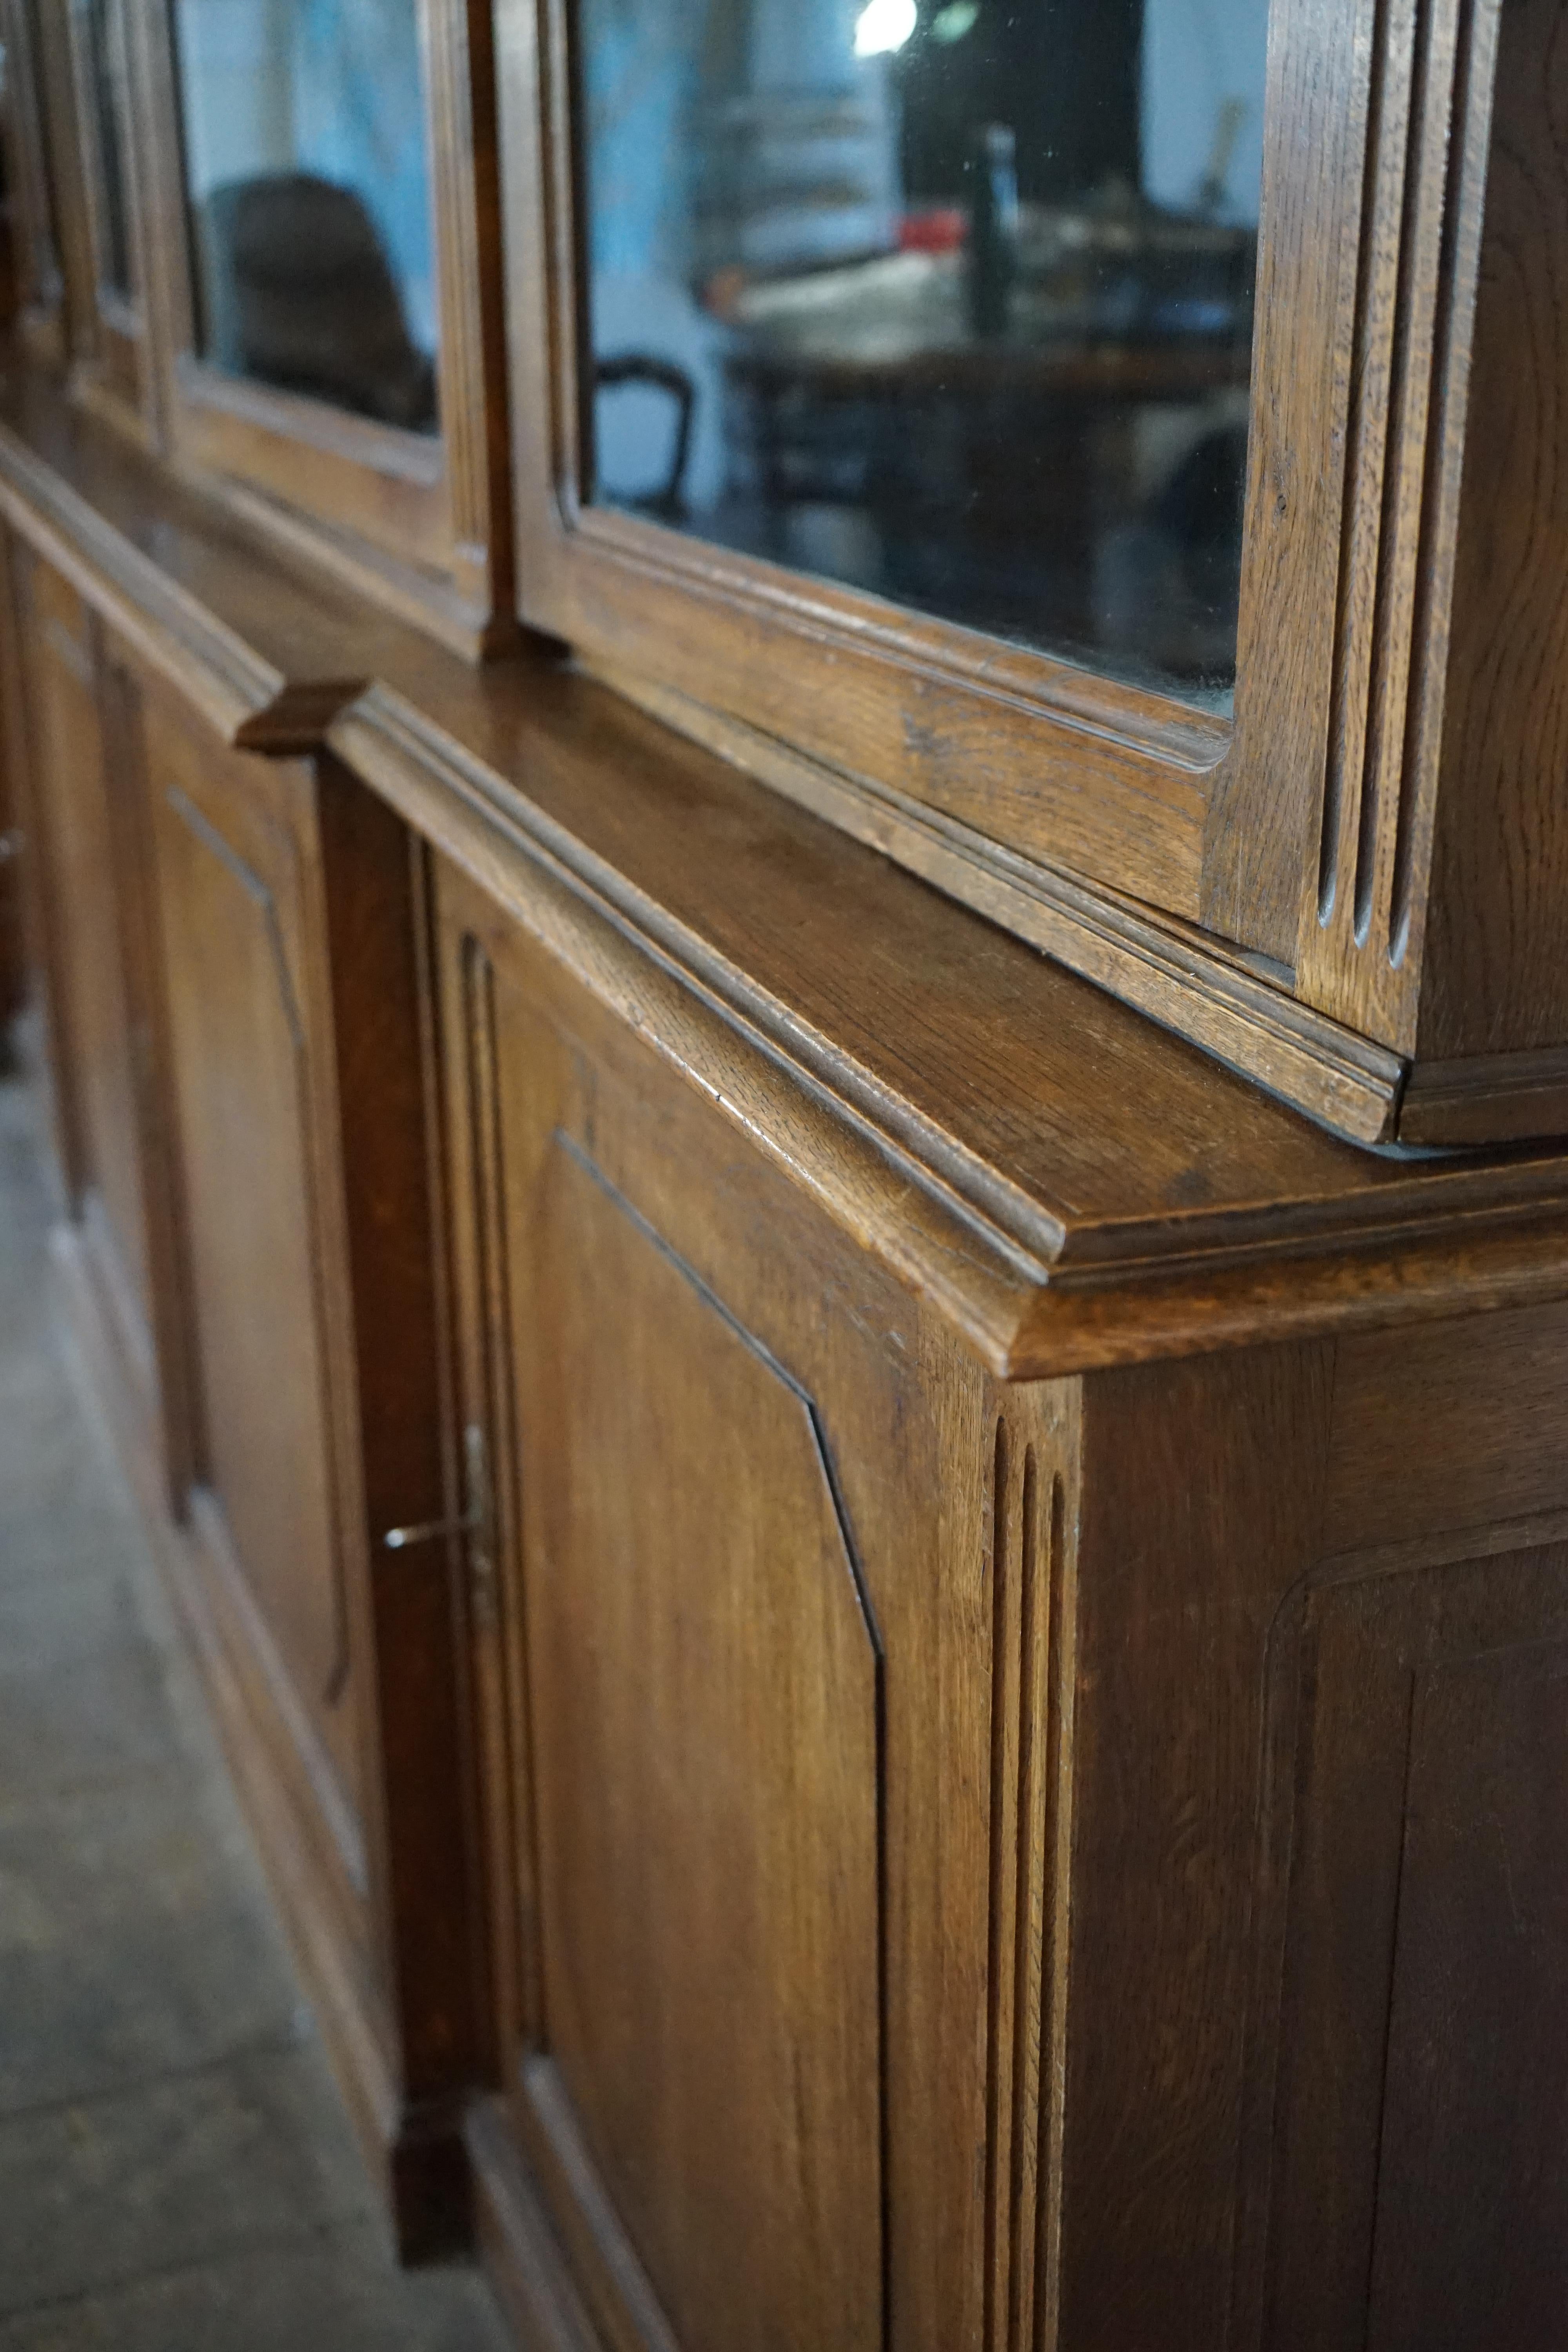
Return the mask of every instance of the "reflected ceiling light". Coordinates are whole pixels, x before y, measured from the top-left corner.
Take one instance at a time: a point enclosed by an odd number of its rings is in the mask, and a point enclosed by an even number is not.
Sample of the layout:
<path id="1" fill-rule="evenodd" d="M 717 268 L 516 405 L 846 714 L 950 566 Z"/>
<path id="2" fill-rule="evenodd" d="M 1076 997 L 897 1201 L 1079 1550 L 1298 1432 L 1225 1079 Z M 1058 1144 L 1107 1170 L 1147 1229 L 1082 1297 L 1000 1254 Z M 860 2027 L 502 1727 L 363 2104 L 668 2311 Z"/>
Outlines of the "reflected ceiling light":
<path id="1" fill-rule="evenodd" d="M 861 58 L 900 51 L 916 30 L 918 18 L 916 0 L 868 0 L 855 26 L 855 54 Z"/>

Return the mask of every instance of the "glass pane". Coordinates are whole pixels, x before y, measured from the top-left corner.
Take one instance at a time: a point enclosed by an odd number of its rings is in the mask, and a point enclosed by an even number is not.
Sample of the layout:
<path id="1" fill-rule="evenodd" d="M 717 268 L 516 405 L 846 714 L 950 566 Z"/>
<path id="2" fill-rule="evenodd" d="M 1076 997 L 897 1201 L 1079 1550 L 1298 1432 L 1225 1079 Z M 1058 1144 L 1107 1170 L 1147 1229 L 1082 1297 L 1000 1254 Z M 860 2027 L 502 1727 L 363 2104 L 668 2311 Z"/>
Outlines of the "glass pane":
<path id="1" fill-rule="evenodd" d="M 577 0 L 595 378 L 593 496 L 689 531 L 1223 709 L 1233 688 L 1260 170 L 1268 0 Z"/>
<path id="2" fill-rule="evenodd" d="M 100 180 L 98 268 L 104 287 L 128 303 L 133 297 L 118 68 L 119 52 L 116 0 L 87 0 L 84 16 L 87 64 Z"/>
<path id="3" fill-rule="evenodd" d="M 53 305 L 62 291 L 58 241 L 58 180 L 50 112 L 45 100 L 39 0 L 26 0 L 5 51 L 5 75 L 17 149 L 14 157 L 8 148 L 5 160 L 7 182 L 13 163 L 31 197 L 27 206 L 30 237 L 30 299 Z"/>
<path id="4" fill-rule="evenodd" d="M 327 400 L 344 409 L 420 432 L 437 430 L 437 305 L 418 0 L 175 0 L 186 172 L 201 355 L 224 372 Z"/>

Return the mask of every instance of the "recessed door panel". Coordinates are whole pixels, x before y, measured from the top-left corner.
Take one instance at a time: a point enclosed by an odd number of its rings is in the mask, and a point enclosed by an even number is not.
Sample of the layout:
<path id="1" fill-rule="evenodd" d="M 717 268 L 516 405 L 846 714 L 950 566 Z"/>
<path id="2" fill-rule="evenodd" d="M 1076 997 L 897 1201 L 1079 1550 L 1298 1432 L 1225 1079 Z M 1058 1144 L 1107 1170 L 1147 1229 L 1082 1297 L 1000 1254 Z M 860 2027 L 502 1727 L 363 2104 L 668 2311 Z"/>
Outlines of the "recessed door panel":
<path id="1" fill-rule="evenodd" d="M 616 2205 L 686 2352 L 879 2342 L 877 1650 L 809 1400 L 570 1143 L 556 1139 L 539 1204 L 524 1447 L 526 1636 L 535 1750 L 542 2037 Z"/>
<path id="2" fill-rule="evenodd" d="M 131 885 L 125 861 L 117 852 L 87 609 L 65 579 L 34 562 L 26 571 L 25 615 L 30 636 L 28 670 L 42 824 L 62 944 L 70 1076 L 81 1126 L 86 1213 L 99 1240 L 106 1234 L 119 1276 L 118 1297 L 130 1302 L 140 1328 L 136 1335 L 150 1357 L 151 1301 L 133 1072 L 133 1054 L 119 890 Z"/>
<path id="3" fill-rule="evenodd" d="M 466 891 L 444 877 L 443 1024 L 453 1087 L 467 1405 L 491 1433 L 494 1529 L 478 1539 L 475 1628 L 500 2040 L 512 2127 L 604 2338 L 620 2352 L 792 2352 L 829 2344 L 870 2352 L 886 2342 L 888 2074 L 884 1635 L 834 1456 L 834 1429 L 879 1558 L 887 1536 L 859 1450 L 882 1417 L 876 1377 L 851 1385 L 823 1323 L 822 1266 L 791 1257 L 741 1204 L 750 1179 L 720 1136 L 674 1141 L 686 1095 L 658 1072 L 652 1097 L 569 1028 L 572 991 L 519 940 L 474 937 Z"/>
<path id="4" fill-rule="evenodd" d="M 1512 2352 L 1560 2344 L 1568 2334 L 1568 1880 L 1562 1861 L 1562 1805 L 1568 1780 L 1568 1644 L 1561 1641 L 1516 1647 L 1436 1666 L 1417 1677 L 1414 1706 L 1373 2270 L 1368 2352 Z"/>
<path id="5" fill-rule="evenodd" d="M 1049 1860 L 1069 1835 L 1077 1392 L 1065 1385 L 1006 1399 L 906 1289 L 761 1150 L 738 1117 L 752 1076 L 736 1055 L 733 1101 L 718 1103 L 687 1068 L 722 1070 L 727 1037 L 652 960 L 532 869 L 501 867 L 502 896 L 441 864 L 436 886 L 459 1395 L 470 1464 L 470 1612 L 500 2098 L 473 2128 L 483 2230 L 492 2244 L 554 2238 L 569 2283 L 518 2288 L 533 2326 L 580 2302 L 612 2352 L 927 2352 L 1030 2344 L 1054 2302 L 1053 2202 L 1037 2178 L 1060 2150 L 1054 2048 L 1065 2020 Z"/>
<path id="6" fill-rule="evenodd" d="M 348 1788 L 355 1784 L 347 1604 L 333 1490 L 333 1426 L 326 1374 L 323 1239 L 312 1129 L 311 1042 L 300 942 L 310 916 L 309 880 L 288 803 L 309 799 L 306 771 L 253 761 L 248 791 L 235 782 L 228 755 L 204 747 L 160 710 L 150 715 L 148 772 L 158 836 L 161 912 L 188 1222 L 204 1438 L 204 1481 L 219 1505 L 235 1558 L 295 1695 Z"/>
<path id="7" fill-rule="evenodd" d="M 1568 2329 L 1568 2270 L 1562 2242 L 1568 2094 L 1560 2029 L 1568 1982 L 1568 1920 L 1559 1846 L 1568 1740 L 1568 1549 L 1555 1544 L 1337 1579 L 1308 1592 L 1285 1671 L 1300 1677 L 1302 1712 L 1293 1800 L 1296 1817 L 1281 2010 L 1264 2032 L 1279 2049 L 1263 2342 L 1274 2352 L 1551 2352 Z"/>

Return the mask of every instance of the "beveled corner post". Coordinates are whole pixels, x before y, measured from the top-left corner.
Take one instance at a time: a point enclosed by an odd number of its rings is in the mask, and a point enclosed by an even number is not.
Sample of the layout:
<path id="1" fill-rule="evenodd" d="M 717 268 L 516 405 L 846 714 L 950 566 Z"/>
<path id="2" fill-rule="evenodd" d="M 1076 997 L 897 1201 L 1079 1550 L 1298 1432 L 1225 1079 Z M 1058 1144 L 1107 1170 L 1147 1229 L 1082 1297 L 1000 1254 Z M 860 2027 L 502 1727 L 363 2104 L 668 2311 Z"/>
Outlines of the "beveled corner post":
<path id="1" fill-rule="evenodd" d="M 195 263 L 174 0 L 127 0 L 136 12 L 141 68 L 145 79 L 158 344 L 169 453 L 175 464 L 205 476 L 222 498 L 278 538 L 337 571 L 353 586 L 476 659 L 515 635 L 490 10 L 487 0 L 416 0 L 431 221 L 436 349 L 435 429 L 419 430 L 218 367 L 203 355 Z"/>
<path id="2" fill-rule="evenodd" d="M 1546 0 L 1272 0 L 1234 712 L 1226 716 L 675 530 L 655 516 L 593 502 L 584 167 L 573 0 L 496 0 L 521 614 L 661 714 L 1356 1140 L 1465 1144 L 1568 1129 L 1568 831 L 1561 814 L 1568 576 L 1548 555 L 1568 520 L 1568 163 L 1552 133 L 1568 100 L 1568 10 Z"/>

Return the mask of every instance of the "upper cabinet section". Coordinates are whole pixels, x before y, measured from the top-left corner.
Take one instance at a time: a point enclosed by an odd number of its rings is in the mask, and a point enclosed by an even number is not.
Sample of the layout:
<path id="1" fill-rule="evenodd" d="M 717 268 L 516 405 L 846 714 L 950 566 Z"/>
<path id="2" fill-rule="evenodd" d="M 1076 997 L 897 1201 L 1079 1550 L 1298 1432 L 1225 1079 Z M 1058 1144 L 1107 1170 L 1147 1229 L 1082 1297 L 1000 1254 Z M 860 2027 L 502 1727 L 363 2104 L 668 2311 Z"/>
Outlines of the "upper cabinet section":
<path id="1" fill-rule="evenodd" d="M 166 313 L 166 406 L 175 453 L 222 478 L 256 518 L 297 539 L 469 653 L 488 646 L 497 609 L 510 606 L 503 443 L 489 7 L 471 0 L 142 0 L 147 5 L 153 151 L 161 169 L 157 241 Z"/>
<path id="2" fill-rule="evenodd" d="M 1076 663 L 1216 712 L 1229 711 L 1235 682 L 1267 47 L 1267 0 L 1194 11 L 1186 0 L 1090 0 L 1049 9 L 909 0 L 580 0 L 577 23 L 589 340 L 583 488 L 592 501 Z"/>
<path id="3" fill-rule="evenodd" d="M 1548 553 L 1567 530 L 1568 37 L 1562 0 L 498 0 L 521 613 L 668 717 L 1344 1130 L 1367 1139 L 1483 1140 L 1568 1128 L 1568 831 L 1560 808 L 1568 736 L 1568 571 Z"/>
<path id="4" fill-rule="evenodd" d="M 29 325 L 45 344 L 65 317 L 77 385 L 256 523 L 471 656 L 496 651 L 521 618 L 647 707 L 1343 1132 L 1367 1142 L 1490 1143 L 1568 1129 L 1568 0 L 5 0 Z"/>
<path id="5" fill-rule="evenodd" d="M 439 339 L 426 110 L 416 0 L 371 9 L 346 0 L 280 9 L 274 0 L 174 0 L 186 189 L 195 279 L 196 349 L 202 360 L 230 375 L 319 398 L 348 412 L 429 435 L 437 431 L 437 350 Z"/>

